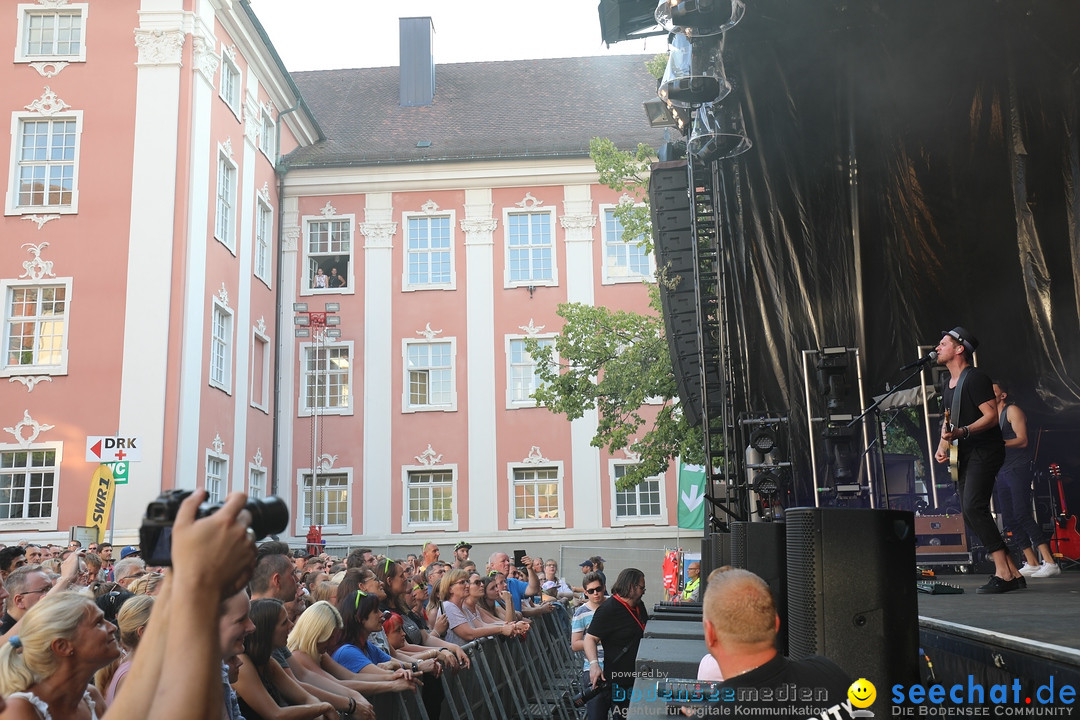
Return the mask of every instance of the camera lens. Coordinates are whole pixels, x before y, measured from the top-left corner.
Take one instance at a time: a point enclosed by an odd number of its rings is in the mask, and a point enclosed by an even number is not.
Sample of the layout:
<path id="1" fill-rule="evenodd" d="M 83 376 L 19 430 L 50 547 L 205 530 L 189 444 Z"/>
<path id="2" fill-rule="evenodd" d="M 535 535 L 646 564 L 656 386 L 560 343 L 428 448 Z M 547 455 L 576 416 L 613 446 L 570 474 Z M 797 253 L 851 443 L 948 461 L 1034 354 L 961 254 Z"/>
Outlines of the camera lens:
<path id="1" fill-rule="evenodd" d="M 255 540 L 260 540 L 271 534 L 276 534 L 285 531 L 288 525 L 289 515 L 288 509 L 283 500 L 275 495 L 270 497 L 250 500 L 245 506 L 252 516 L 252 520 L 250 526 L 255 535 Z"/>

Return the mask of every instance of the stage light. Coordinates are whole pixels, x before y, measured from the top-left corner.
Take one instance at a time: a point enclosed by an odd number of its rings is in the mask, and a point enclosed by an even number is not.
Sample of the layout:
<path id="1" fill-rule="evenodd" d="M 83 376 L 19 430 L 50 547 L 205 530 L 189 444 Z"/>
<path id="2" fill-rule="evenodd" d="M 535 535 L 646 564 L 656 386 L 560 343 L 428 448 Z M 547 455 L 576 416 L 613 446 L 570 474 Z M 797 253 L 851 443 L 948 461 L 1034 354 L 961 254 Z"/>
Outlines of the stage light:
<path id="1" fill-rule="evenodd" d="M 763 498 L 770 499 L 775 497 L 779 494 L 781 483 L 780 477 L 774 472 L 769 470 L 765 470 L 756 474 L 751 487 L 753 491 Z"/>
<path id="2" fill-rule="evenodd" d="M 730 93 L 731 86 L 724 74 L 723 59 L 723 35 L 693 40 L 682 34 L 674 34 L 671 39 L 668 63 L 658 89 L 658 96 L 672 106 L 689 108 L 720 101 Z"/>
<path id="3" fill-rule="evenodd" d="M 690 137 L 688 141 L 688 152 L 700 161 L 707 164 L 715 160 L 731 158 L 741 154 L 751 147 L 752 143 L 746 134 L 741 106 L 737 102 L 730 101 L 724 106 L 713 103 L 702 106 L 696 111 Z"/>
<path id="4" fill-rule="evenodd" d="M 642 38 L 663 33 L 655 28 L 654 0 L 600 0 L 598 11 L 601 29 L 602 40 L 608 45 L 625 40 Z"/>
<path id="5" fill-rule="evenodd" d="M 745 12 L 745 3 L 741 0 L 661 0 L 657 6 L 654 14 L 656 22 L 669 32 L 681 32 L 690 37 L 702 37 L 722 33 L 734 26 L 741 20 Z"/>
<path id="6" fill-rule="evenodd" d="M 750 440 L 750 445 L 764 455 L 770 453 L 775 447 L 777 443 L 776 431 L 771 427 L 766 425 L 759 428 L 752 433 Z"/>

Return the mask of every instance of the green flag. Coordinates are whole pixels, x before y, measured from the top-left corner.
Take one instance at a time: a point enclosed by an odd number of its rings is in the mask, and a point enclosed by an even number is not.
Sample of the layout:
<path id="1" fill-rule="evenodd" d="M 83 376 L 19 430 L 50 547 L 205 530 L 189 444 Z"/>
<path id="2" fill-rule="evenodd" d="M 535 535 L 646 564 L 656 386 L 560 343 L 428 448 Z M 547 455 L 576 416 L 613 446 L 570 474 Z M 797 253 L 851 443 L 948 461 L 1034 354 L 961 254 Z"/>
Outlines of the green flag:
<path id="1" fill-rule="evenodd" d="M 682 529 L 690 529 L 703 530 L 705 514 L 705 467 L 698 465 L 685 465 L 680 460 L 678 476 L 678 527 Z"/>

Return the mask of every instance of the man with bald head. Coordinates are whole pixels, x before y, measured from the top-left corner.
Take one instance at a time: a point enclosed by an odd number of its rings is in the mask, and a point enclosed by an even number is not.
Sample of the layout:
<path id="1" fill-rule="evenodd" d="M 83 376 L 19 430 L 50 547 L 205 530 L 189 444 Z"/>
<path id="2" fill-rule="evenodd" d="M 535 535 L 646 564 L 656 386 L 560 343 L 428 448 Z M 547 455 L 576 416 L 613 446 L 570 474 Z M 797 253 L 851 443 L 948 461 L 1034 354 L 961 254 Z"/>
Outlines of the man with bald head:
<path id="1" fill-rule="evenodd" d="M 703 606 L 705 643 L 725 678 L 722 692 L 730 688 L 734 702 L 744 707 L 796 710 L 809 704 L 824 709 L 846 703 L 851 680 L 839 666 L 824 657 L 813 656 L 799 660 L 791 660 L 777 652 L 776 637 L 780 622 L 770 589 L 760 577 L 746 570 L 733 569 L 711 575 L 705 594 Z"/>

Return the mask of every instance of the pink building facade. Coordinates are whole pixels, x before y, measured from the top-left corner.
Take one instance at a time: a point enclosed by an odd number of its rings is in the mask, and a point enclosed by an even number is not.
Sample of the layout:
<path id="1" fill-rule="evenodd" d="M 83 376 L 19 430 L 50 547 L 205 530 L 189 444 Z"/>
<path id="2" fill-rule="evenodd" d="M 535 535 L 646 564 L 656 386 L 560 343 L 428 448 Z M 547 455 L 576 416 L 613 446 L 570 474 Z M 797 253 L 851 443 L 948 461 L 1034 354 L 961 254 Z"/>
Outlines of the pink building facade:
<path id="1" fill-rule="evenodd" d="M 566 96 L 603 104 L 584 125 L 529 104 L 566 90 L 536 76 L 576 82 L 552 61 L 450 65 L 429 106 L 407 107 L 396 101 L 397 68 L 288 75 L 246 3 L 211 0 L 73 1 L 39 0 L 0 15 L 0 34 L 14 49 L 14 62 L 0 64 L 12 135 L 0 158 L 8 172 L 0 228 L 0 293 L 4 301 L 0 417 L 0 542 L 63 539 L 71 527 L 85 524 L 94 462 L 86 460 L 88 436 L 137 437 L 140 460 L 130 463 L 129 482 L 116 488 L 115 542 L 133 542 L 144 507 L 165 488 L 206 488 L 214 499 L 233 491 L 283 496 L 293 512 L 286 538 L 298 544 L 314 523 L 331 545 L 413 546 L 426 540 L 488 542 L 586 541 L 631 535 L 659 547 L 676 534 L 675 472 L 623 493 L 614 484 L 633 457 L 592 448 L 595 413 L 570 423 L 532 401 L 536 369 L 522 342 L 530 336 L 549 342 L 559 330 L 558 303 L 580 302 L 645 311 L 653 260 L 623 240 L 609 213 L 621 196 L 598 184 L 587 150 L 588 137 L 622 135 L 620 146 L 652 141 L 639 108 L 652 79 L 634 80 L 624 99 L 611 94 L 612 71 L 636 78 L 627 60 L 607 58 L 592 81 L 608 89 L 574 88 Z M 495 71 L 532 73 L 527 92 L 512 79 L 504 82 L 506 123 L 488 128 L 463 102 Z M 317 311 L 335 302 L 341 337 L 294 338 L 295 302 Z M 382 116 L 388 124 L 354 124 L 355 116 Z"/>

